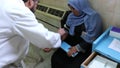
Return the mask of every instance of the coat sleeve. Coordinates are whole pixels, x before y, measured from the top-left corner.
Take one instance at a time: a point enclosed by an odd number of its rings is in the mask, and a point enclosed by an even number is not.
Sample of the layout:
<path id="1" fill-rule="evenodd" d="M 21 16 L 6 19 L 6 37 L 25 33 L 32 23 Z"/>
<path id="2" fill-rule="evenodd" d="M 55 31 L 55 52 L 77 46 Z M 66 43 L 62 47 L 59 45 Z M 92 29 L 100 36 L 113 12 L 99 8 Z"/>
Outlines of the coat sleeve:
<path id="1" fill-rule="evenodd" d="M 14 31 L 16 35 L 19 35 L 24 38 L 28 40 L 32 43 L 40 48 L 47 48 L 45 47 L 51 48 L 51 47 L 55 48 L 60 47 L 61 43 L 61 38 L 59 33 L 57 33 L 50 31 L 46 28 L 40 23 L 39 24 L 35 17 L 35 16 L 27 7 L 20 5 L 22 6 L 18 5 L 20 6 L 14 8 L 8 9 L 8 13 L 7 11 L 9 17 L 12 21 Z"/>

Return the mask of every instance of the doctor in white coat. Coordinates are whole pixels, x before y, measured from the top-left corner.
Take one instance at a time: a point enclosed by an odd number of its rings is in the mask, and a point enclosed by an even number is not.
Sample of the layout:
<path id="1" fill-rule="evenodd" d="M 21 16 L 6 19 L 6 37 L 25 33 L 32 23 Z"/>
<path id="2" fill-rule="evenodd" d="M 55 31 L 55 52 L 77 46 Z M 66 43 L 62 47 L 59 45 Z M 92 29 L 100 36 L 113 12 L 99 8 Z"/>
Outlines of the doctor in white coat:
<path id="1" fill-rule="evenodd" d="M 0 3 L 0 68 L 10 68 L 10 66 L 14 66 L 11 68 L 19 68 L 17 67 L 13 67 L 15 66 L 24 58 L 28 51 L 29 46 L 29 42 L 33 43 L 35 45 L 40 48 L 55 48 L 60 47 L 61 43 L 61 38 L 65 33 L 64 29 L 62 29 L 58 30 L 58 33 L 52 32 L 47 29 L 40 23 L 39 24 L 35 17 L 35 16 L 31 10 L 34 11 L 37 5 L 37 0 L 27 0 L 25 3 L 21 0 L 1 0 Z"/>

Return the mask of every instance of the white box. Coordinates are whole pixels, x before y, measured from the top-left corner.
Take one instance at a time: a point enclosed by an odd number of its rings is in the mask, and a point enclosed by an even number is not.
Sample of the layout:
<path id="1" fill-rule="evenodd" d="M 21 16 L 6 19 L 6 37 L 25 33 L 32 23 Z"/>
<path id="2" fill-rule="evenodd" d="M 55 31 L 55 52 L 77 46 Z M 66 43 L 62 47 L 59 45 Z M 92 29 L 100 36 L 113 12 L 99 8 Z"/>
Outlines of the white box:
<path id="1" fill-rule="evenodd" d="M 112 27 L 110 31 L 109 36 L 115 37 L 116 38 L 120 38 L 120 28 L 116 27 Z"/>
<path id="2" fill-rule="evenodd" d="M 118 63 L 108 59 L 102 56 L 101 56 L 95 52 L 94 52 L 81 64 L 81 68 L 117 68 Z"/>

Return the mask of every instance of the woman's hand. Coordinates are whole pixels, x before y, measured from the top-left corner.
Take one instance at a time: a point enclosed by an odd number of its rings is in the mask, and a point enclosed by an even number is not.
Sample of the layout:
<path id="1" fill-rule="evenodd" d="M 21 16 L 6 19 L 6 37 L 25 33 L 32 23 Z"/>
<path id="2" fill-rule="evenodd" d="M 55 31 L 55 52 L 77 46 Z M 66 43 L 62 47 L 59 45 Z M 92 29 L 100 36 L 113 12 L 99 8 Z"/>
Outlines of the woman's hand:
<path id="1" fill-rule="evenodd" d="M 69 55 L 67 56 L 72 56 L 72 54 L 77 52 L 77 50 L 75 46 L 74 46 L 70 48 L 67 54 Z"/>

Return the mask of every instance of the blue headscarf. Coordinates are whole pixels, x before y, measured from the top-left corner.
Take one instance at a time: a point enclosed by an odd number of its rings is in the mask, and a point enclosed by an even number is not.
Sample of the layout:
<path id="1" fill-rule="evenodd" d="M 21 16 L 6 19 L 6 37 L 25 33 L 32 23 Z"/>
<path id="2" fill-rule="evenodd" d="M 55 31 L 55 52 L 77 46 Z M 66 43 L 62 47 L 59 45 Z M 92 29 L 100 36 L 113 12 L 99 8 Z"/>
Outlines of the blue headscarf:
<path id="1" fill-rule="evenodd" d="M 70 27 L 69 33 L 70 35 L 74 35 L 74 30 L 76 25 L 77 26 L 83 23 L 85 24 L 86 32 L 86 34 L 81 36 L 84 40 L 90 43 L 94 41 L 92 40 L 95 40 L 100 34 L 102 25 L 101 24 L 101 19 L 97 13 L 95 13 L 97 12 L 93 10 L 90 6 L 88 0 L 69 0 L 68 3 L 68 4 L 78 11 L 80 12 L 78 13 L 82 14 L 80 16 L 76 16 L 72 13 L 69 14 L 66 24 Z M 100 26 L 97 26 L 98 25 Z"/>

